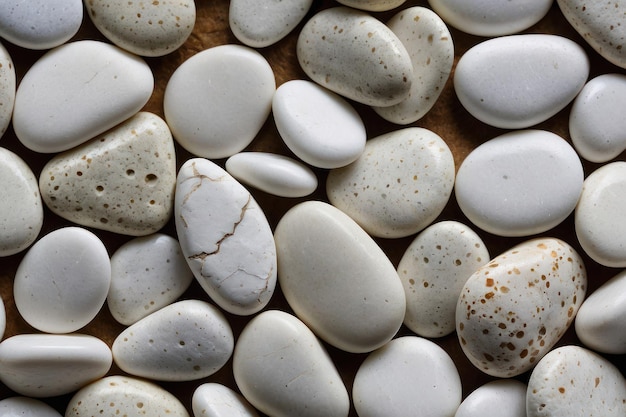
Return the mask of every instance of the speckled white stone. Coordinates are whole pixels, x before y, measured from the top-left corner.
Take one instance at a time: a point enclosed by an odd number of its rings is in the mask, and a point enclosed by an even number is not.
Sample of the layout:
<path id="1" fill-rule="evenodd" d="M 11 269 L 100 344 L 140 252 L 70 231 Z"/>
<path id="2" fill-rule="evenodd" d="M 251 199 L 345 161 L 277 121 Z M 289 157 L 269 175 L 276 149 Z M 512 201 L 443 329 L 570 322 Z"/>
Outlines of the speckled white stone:
<path id="1" fill-rule="evenodd" d="M 16 73 L 11 56 L 4 46 L 0 42 L 0 138 L 2 137 L 11 121 L 14 106 L 16 91 Z"/>
<path id="2" fill-rule="evenodd" d="M 201 51 L 188 59 L 177 68 L 168 81 L 164 95 L 164 114 L 176 140 L 187 150 L 195 155 L 214 159 L 227 157 L 241 151 L 252 142 L 270 114 L 272 100 L 276 87 L 273 71 L 266 59 L 258 52 L 248 47 L 237 45 L 221 45 Z"/>
<path id="3" fill-rule="evenodd" d="M 83 6 L 81 0 L 30 0 L 26 2 L 22 0 L 4 0 L 0 11 L 0 36 L 8 41 L 25 48 L 39 50 L 53 48 L 66 42 L 78 32 L 83 19 Z"/>
<path id="4" fill-rule="evenodd" d="M 526 417 L 526 399 L 527 385 L 520 381 L 515 379 L 499 379 L 489 382 L 472 391 L 461 404 L 454 415 L 454 417 Z"/>
<path id="5" fill-rule="evenodd" d="M 324 347 L 307 326 L 295 317 L 285 312 L 274 310 L 270 310 L 261 313 L 250 321 L 244 328 L 238 339 L 233 357 L 233 372 L 236 384 L 246 399 L 261 412 L 276 417 L 348 417 L 350 402 L 347 391 L 338 372 Z"/>
<path id="6" fill-rule="evenodd" d="M 370 11 L 374 12 L 387 11 L 398 7 L 403 4 L 407 0 L 338 0 L 337 2 L 346 6 L 352 7 L 358 9 Z"/>
<path id="7" fill-rule="evenodd" d="M 489 261 L 489 253 L 481 238 L 469 227 L 456 221 L 441 221 L 430 226 L 421 232 L 410 244 L 404 253 L 398 265 L 397 270 L 404 287 L 406 298 L 406 309 L 404 324 L 418 335 L 425 337 L 442 337 L 455 331 L 455 312 L 458 299 L 465 282 L 477 269 Z"/>
<path id="8" fill-rule="evenodd" d="M 456 329 L 462 349 L 472 364 L 489 375 L 500 377 L 512 377 L 528 371 L 549 351 L 565 332 L 572 322 L 584 298 L 587 285 L 586 271 L 581 257 L 566 242 L 553 238 L 538 238 L 523 242 L 498 256 L 469 277 L 459 298 L 456 311 Z"/>
<path id="9" fill-rule="evenodd" d="M 409 96 L 401 102 L 393 106 L 385 107 L 374 107 L 375 112 L 386 120 L 398 124 L 406 125 L 421 119 L 434 105 L 442 92 L 449 77 L 454 59 L 454 46 L 452 37 L 447 27 L 438 15 L 426 7 L 415 6 L 403 10 L 396 14 L 387 22 L 387 26 L 398 36 L 410 55 L 413 67 L 413 78 Z"/>
<path id="10" fill-rule="evenodd" d="M 178 175 L 175 203 L 175 224 L 181 248 L 194 275 L 204 290 L 221 307 L 232 314 L 249 315 L 257 312 L 267 305 L 275 289 L 277 276 L 275 243 L 267 218 L 252 195 L 236 180 L 218 165 L 206 159 L 193 158 L 183 164 Z"/>
<path id="11" fill-rule="evenodd" d="M 209 382 L 201 385 L 194 390 L 192 398 L 192 408 L 194 417 L 258 417 L 258 413 L 248 402 L 243 396 L 231 389 L 218 383 Z"/>
<path id="12" fill-rule="evenodd" d="M 393 265 L 382 250 L 368 234 L 343 212 L 329 204 L 317 201 L 308 201 L 292 207 L 280 220 L 275 230 L 275 237 L 278 255 L 279 283 L 285 297 L 296 315 L 321 338 L 330 344 L 348 352 L 369 352 L 385 344 L 396 334 L 402 323 L 405 311 L 405 297 L 401 282 Z"/>
<path id="13" fill-rule="evenodd" d="M 467 51 L 457 63 L 454 76 L 454 88 L 458 98 L 465 109 L 480 121 L 496 127 L 508 129 L 518 129 L 530 127 L 544 121 L 553 116 L 568 105 L 576 96 L 585 84 L 589 73 L 589 61 L 583 48 L 574 42 L 562 36 L 542 34 L 525 34 L 498 37 L 481 42 Z"/>
<path id="14" fill-rule="evenodd" d="M 455 187 L 456 198 L 460 208 L 470 221 L 485 231 L 502 236 L 528 236 L 546 231 L 558 225 L 572 213 L 581 194 L 583 182 L 583 166 L 577 154 L 570 144 L 556 134 L 541 130 L 520 130 L 507 133 L 485 142 L 474 149 L 466 158 L 457 171 Z"/>
<path id="15" fill-rule="evenodd" d="M 346 213 L 370 234 L 377 237 L 393 238 L 406 237 L 419 231 L 430 225 L 446 206 L 454 185 L 455 169 L 453 155 L 444 140 L 434 132 L 423 128 L 409 127 L 387 133 L 369 140 L 361 157 L 348 166 L 330 171 L 326 184 L 326 189 L 329 200 L 333 205 Z"/>
<path id="16" fill-rule="evenodd" d="M 528 384 L 526 408 L 528 417 L 577 416 L 586 416 L 621 417 L 626 415 L 626 380 L 618 368 L 609 361 L 596 353 L 581 347 L 572 345 L 568 345 L 556 349 L 546 355 L 535 368 L 531 374 Z"/>
<path id="17" fill-rule="evenodd" d="M 70 393 L 99 378 L 103 377 L 109 370 L 112 363 L 111 351 L 106 343 L 96 337 L 78 334 L 66 335 L 40 334 L 19 334 L 6 339 L 0 343 L 0 380 L 9 388 L 22 395 L 32 397 L 51 397 Z"/>
<path id="18" fill-rule="evenodd" d="M 45 205 L 58 215 L 77 224 L 126 235 L 139 236 L 152 234 L 164 227 L 173 214 L 174 196 L 176 177 L 176 160 L 174 142 L 170 131 L 164 120 L 152 113 L 140 112 L 123 123 L 82 145 L 53 157 L 43 168 L 39 180 L 39 185 Z"/>
<path id="19" fill-rule="evenodd" d="M 36 178 L 31 169 L 22 158 L 8 149 L 0 148 L 0 182 L 2 186 L 0 190 L 0 256 L 8 256 L 23 251 L 35 241 L 42 227 L 44 214 L 40 193 Z"/>
<path id="20" fill-rule="evenodd" d="M 312 0 L 283 1 L 269 0 L 231 0 L 229 6 L 229 27 L 237 39 L 245 45 L 256 48 L 263 48 L 277 43 L 293 30 L 303 19 L 311 7 Z"/>
<path id="21" fill-rule="evenodd" d="M 294 154 L 308 164 L 318 167 L 330 169 L 347 165 L 359 157 L 363 151 L 366 140 L 366 132 L 364 124 L 360 116 L 351 104 L 335 93 L 312 82 L 304 80 L 291 80 L 281 85 L 274 96 L 272 106 L 273 114 L 277 129 L 284 142 Z"/>
<path id="22" fill-rule="evenodd" d="M 114 44 L 137 55 L 154 57 L 168 54 L 179 48 L 188 38 L 194 27 L 196 16 L 195 1 L 190 0 L 129 1 L 125 0 L 84 0 L 87 13 L 98 30 Z"/>
<path id="23" fill-rule="evenodd" d="M 174 302 L 187 290 L 194 278 L 193 274 L 189 268 L 177 240 L 170 236 L 160 233 L 144 237 L 136 238 L 120 246 L 111 257 L 111 281 L 107 299 L 107 304 L 113 318 L 123 325 L 130 325 L 161 308 Z"/>
<path id="24" fill-rule="evenodd" d="M 12 396 L 4 399 L 0 401 L 0 414 L 6 417 L 26 417 L 30 416 L 35 417 L 62 417 L 61 414 L 49 405 L 40 400 L 28 397 L 18 396 Z"/>
<path id="25" fill-rule="evenodd" d="M 333 7 L 317 13 L 305 24 L 297 40 L 297 58 L 304 72 L 315 82 L 341 95 L 361 103 L 373 106 L 390 106 L 398 103 L 408 96 L 413 78 L 413 67 L 408 52 L 396 35 L 384 24 L 366 12 L 346 7 Z"/>
<path id="26" fill-rule="evenodd" d="M 22 259 L 16 271 L 13 290 L 16 307 L 26 322 L 38 330 L 51 333 L 67 333 L 75 331 L 88 324 L 98 313 L 105 301 L 110 286 L 111 270 L 109 256 L 103 243 L 96 235 L 85 229 L 77 227 L 63 227 L 46 234 L 33 245 Z"/>
<path id="27" fill-rule="evenodd" d="M 414 336 L 405 336 L 393 340 L 381 348 L 370 354 L 359 367 L 355 376 L 353 388 L 353 401 L 357 414 L 361 417 L 385 416 L 390 417 L 402 417 L 415 414 L 417 409 L 423 416 L 452 416 L 461 402 L 462 394 L 461 379 L 454 363 L 447 352 L 430 340 Z"/>
<path id="28" fill-rule="evenodd" d="M 626 267 L 626 215 L 623 197 L 626 192 L 626 161 L 617 161 L 602 166 L 594 171 L 585 179 L 581 196 L 575 211 L 575 227 L 576 235 L 583 250 L 595 261 L 603 265 L 611 267 Z"/>

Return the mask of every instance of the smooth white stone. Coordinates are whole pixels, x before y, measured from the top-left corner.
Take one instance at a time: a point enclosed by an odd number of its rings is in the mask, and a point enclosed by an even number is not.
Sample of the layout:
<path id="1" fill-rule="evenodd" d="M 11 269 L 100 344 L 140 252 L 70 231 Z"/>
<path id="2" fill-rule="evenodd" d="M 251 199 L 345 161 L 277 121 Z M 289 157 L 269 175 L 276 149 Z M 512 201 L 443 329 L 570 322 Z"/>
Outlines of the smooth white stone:
<path id="1" fill-rule="evenodd" d="M 51 397 L 70 393 L 99 378 L 103 377 L 110 369 L 112 362 L 111 351 L 106 343 L 93 336 L 76 334 L 68 335 L 36 334 L 20 334 L 4 340 L 0 345 L 0 380 L 8 387 L 19 394 L 32 397 Z"/>
<path id="2" fill-rule="evenodd" d="M 204 383 L 195 389 L 192 398 L 192 408 L 194 417 L 258 417 L 258 413 L 248 402 L 244 397 L 226 386 L 216 383 Z"/>
<path id="3" fill-rule="evenodd" d="M 115 375 L 106 377 L 90 384 L 78 391 L 71 399 L 66 408 L 65 417 L 79 417 L 100 415 L 103 410 L 110 416 L 141 417 L 190 417 L 184 406 L 176 397 L 158 385 L 136 378 Z"/>
<path id="4" fill-rule="evenodd" d="M 275 242 L 268 221 L 258 204 L 247 190 L 221 167 L 206 159 L 194 158 L 185 162 L 179 171 L 175 201 L 175 214 L 176 228 L 182 251 L 196 279 L 211 298 L 223 309 L 233 314 L 248 315 L 258 312 L 267 305 L 275 289 L 277 277 Z"/>
<path id="5" fill-rule="evenodd" d="M 0 182 L 3 186 L 0 192 L 0 256 L 8 256 L 23 251 L 35 241 L 43 225 L 44 212 L 36 177 L 29 166 L 20 156 L 5 148 L 0 148 Z"/>
<path id="6" fill-rule="evenodd" d="M 546 355 L 535 368 L 531 374 L 528 384 L 526 407 L 527 417 L 579 416 L 623 417 L 626 413 L 626 380 L 618 368 L 606 359 L 593 352 L 578 346 L 568 345 L 554 350 Z"/>
<path id="7" fill-rule="evenodd" d="M 527 386 L 523 382 L 513 379 L 502 379 L 489 382 L 472 391 L 461 404 L 454 415 L 454 417 L 526 417 L 526 398 Z"/>
<path id="8" fill-rule="evenodd" d="M 337 0 L 337 2 L 346 6 L 352 7 L 358 9 L 370 11 L 374 12 L 387 11 L 398 7 L 403 4 L 407 0 Z"/>
<path id="9" fill-rule="evenodd" d="M 177 302 L 167 306 L 134 323 L 119 334 L 112 345 L 113 359 L 120 369 L 132 375 L 162 381 L 187 381 L 200 379 L 213 374 L 223 367 L 232 354 L 234 346 L 234 337 L 230 325 L 218 308 L 204 301 L 190 299 Z"/>
<path id="10" fill-rule="evenodd" d="M 269 0 L 231 0 L 229 6 L 229 27 L 237 39 L 245 45 L 256 48 L 262 48 L 275 44 L 289 34 L 303 19 L 311 7 L 312 0 L 283 1 Z"/>
<path id="11" fill-rule="evenodd" d="M 626 161 L 617 161 L 598 168 L 585 179 L 581 196 L 575 211 L 575 229 L 578 240 L 584 251 L 595 261 L 605 266 L 622 268 L 626 266 L 626 215 L 623 197 L 626 193 Z"/>
<path id="12" fill-rule="evenodd" d="M 467 51 L 457 63 L 454 76 L 454 88 L 458 98 L 465 109 L 480 121 L 499 128 L 512 129 L 526 128 L 544 121 L 555 115 L 572 101 L 583 87 L 589 74 L 589 61 L 585 52 L 578 44 L 561 36 L 542 34 L 525 34 L 506 36 L 490 39 L 478 44 Z"/>
<path id="13" fill-rule="evenodd" d="M 146 112 L 140 112 L 121 124 L 88 142 L 54 157 L 45 165 L 39 179 L 39 185 L 45 205 L 56 214 L 77 224 L 126 235 L 139 236 L 152 234 L 164 227 L 173 214 L 174 194 L 176 179 L 176 159 L 174 142 L 170 131 L 165 121 L 156 115 Z"/>
<path id="14" fill-rule="evenodd" d="M 413 69 L 410 57 L 403 44 L 389 28 L 366 12 L 346 7 L 333 7 L 317 13 L 305 24 L 297 40 L 297 58 L 304 72 L 316 83 L 352 100 L 371 106 L 390 106 L 398 103 L 408 96 L 413 78 Z"/>
<path id="15" fill-rule="evenodd" d="M 413 69 L 413 79 L 408 97 L 397 105 L 386 107 L 374 107 L 374 111 L 386 120 L 398 124 L 406 125 L 421 119 L 433 106 L 439 97 L 449 77 L 454 60 L 454 46 L 452 37 L 446 25 L 437 14 L 427 8 L 416 6 L 400 11 L 387 22 L 387 26 L 397 35 L 407 50 L 411 58 Z"/>
<path id="16" fill-rule="evenodd" d="M 126 243 L 117 249 L 111 258 L 111 281 L 107 299 L 107 305 L 114 319 L 125 325 L 130 325 L 161 308 L 174 302 L 187 290 L 194 278 L 193 274 L 190 270 L 177 240 L 165 234 L 158 233 L 153 235 L 134 239 Z"/>
<path id="17" fill-rule="evenodd" d="M 14 106 L 16 91 L 16 73 L 11 56 L 4 46 L 0 43 L 0 138 L 4 135 L 11 121 Z"/>
<path id="18" fill-rule="evenodd" d="M 398 417 L 413 415 L 418 409 L 421 416 L 452 416 L 461 402 L 462 396 L 461 379 L 454 363 L 448 354 L 440 347 L 429 340 L 414 336 L 405 336 L 393 340 L 368 356 L 358 369 L 354 380 L 353 391 L 353 402 L 358 415 L 362 417 L 373 417 L 377 416 Z"/>
<path id="19" fill-rule="evenodd" d="M 250 321 L 244 328 L 238 339 L 233 357 L 233 372 L 236 383 L 245 398 L 260 411 L 274 417 L 348 417 L 350 403 L 347 391 L 337 370 L 323 346 L 307 326 L 295 317 L 285 312 L 274 310 L 270 310 L 261 313 Z"/>
<path id="20" fill-rule="evenodd" d="M 153 92 L 154 80 L 150 67 L 141 59 L 114 46 L 100 41 L 82 40 L 63 45 L 46 53 L 30 67 L 17 88 L 13 118 L 15 133 L 24 146 L 36 152 L 49 153 L 60 152 L 79 145 L 115 126 L 138 112 L 146 103 Z"/>
<path id="21" fill-rule="evenodd" d="M 326 184 L 326 190 L 330 202 L 351 217 L 369 234 L 378 237 L 392 238 L 405 237 L 418 232 L 431 224 L 444 209 L 453 190 L 455 172 L 454 159 L 451 151 L 443 139 L 433 132 L 424 128 L 410 127 L 387 133 L 369 140 L 361 157 L 348 166 L 330 171 Z"/>
<path id="22" fill-rule="evenodd" d="M 620 110 L 626 106 L 626 75 L 620 74 L 603 74 L 589 81 L 583 88 L 575 100 L 572 107 L 569 120 L 569 131 L 573 145 L 581 157 L 592 162 L 601 163 L 606 162 L 616 157 L 626 149 L 626 123 Z"/>
<path id="23" fill-rule="evenodd" d="M 587 277 L 582 258 L 567 243 L 555 238 L 538 238 L 523 242 L 498 256 L 475 272 L 467 281 L 459 298 L 456 311 L 456 328 L 462 349 L 472 364 L 487 374 L 503 378 L 516 376 L 529 370 L 550 350 L 570 326 L 584 298 L 587 285 Z"/>
<path id="24" fill-rule="evenodd" d="M 294 154 L 308 164 L 318 167 L 330 169 L 344 166 L 354 161 L 363 151 L 366 140 L 366 133 L 364 124 L 358 113 L 348 102 L 338 95 L 312 82 L 304 80 L 291 80 L 281 85 L 277 90 L 272 103 L 273 116 L 280 135 L 285 143 Z"/>
<path id="25" fill-rule="evenodd" d="M 568 142 L 551 132 L 539 130 L 522 130 L 503 134 L 476 147 L 465 159 L 457 172 L 455 187 L 456 198 L 461 209 L 471 222 L 485 231 L 502 236 L 528 236 L 546 231 L 558 225 L 574 211 L 582 190 L 584 176 L 582 164 L 577 154 Z"/>
<path id="26" fill-rule="evenodd" d="M 308 201 L 294 206 L 282 218 L 275 229 L 280 286 L 290 306 L 298 317 L 316 334 L 331 345 L 348 352 L 369 352 L 385 344 L 396 334 L 402 323 L 405 311 L 405 298 L 402 284 L 393 265 L 375 241 L 347 215 L 331 205 L 317 201 Z"/>
<path id="27" fill-rule="evenodd" d="M 81 0 L 30 0 L 26 3 L 22 0 L 4 0 L 0 13 L 0 36 L 8 41 L 24 48 L 40 50 L 56 47 L 68 41 L 79 31 L 83 18 L 83 5 Z"/>
<path id="28" fill-rule="evenodd" d="M 97 314 L 103 305 L 109 289 L 111 274 L 110 260 L 105 246 L 97 236 L 88 230 L 76 227 L 64 227 L 46 234 L 31 247 L 21 261 L 16 272 L 13 291 L 17 309 L 26 322 L 40 331 L 51 333 L 67 333 L 75 331 L 87 325 Z"/>
<path id="29" fill-rule="evenodd" d="M 397 270 L 404 287 L 406 298 L 406 309 L 404 324 L 418 335 L 429 338 L 446 336 L 455 330 L 455 313 L 457 302 L 466 281 L 477 269 L 489 261 L 489 253 L 482 239 L 469 227 L 456 221 L 442 221 L 429 226 L 416 237 L 407 248 L 398 265 Z"/>
<path id="30" fill-rule="evenodd" d="M 242 152 L 232 156 L 226 161 L 225 168 L 233 177 L 242 182 L 265 192 L 282 197 L 303 197 L 312 193 L 316 190 L 318 183 L 315 173 L 305 165 L 293 159 L 283 155 L 260 152 Z"/>
<path id="31" fill-rule="evenodd" d="M 177 141 L 187 150 L 195 155 L 208 158 L 224 158 L 241 151 L 251 143 L 267 119 L 270 113 L 272 100 L 276 87 L 273 71 L 266 59 L 259 53 L 248 47 L 237 45 L 221 45 L 204 50 L 189 58 L 175 70 L 167 84 L 164 95 L 164 109 L 165 117 Z"/>
<path id="32" fill-rule="evenodd" d="M 168 54 L 179 48 L 187 39 L 193 30 L 196 18 L 196 12 L 194 0 L 136 2 L 124 0 L 84 0 L 88 15 L 96 27 L 106 38 L 119 47 L 138 55 L 154 57 Z"/>
<path id="33" fill-rule="evenodd" d="M 4 333 L 6 329 L 7 320 L 6 319 L 6 311 L 3 299 L 0 296 L 0 341 L 4 337 Z"/>
<path id="34" fill-rule="evenodd" d="M 43 401 L 28 397 L 16 396 L 6 398 L 0 401 L 0 414 L 4 417 L 62 417 L 60 413 Z"/>

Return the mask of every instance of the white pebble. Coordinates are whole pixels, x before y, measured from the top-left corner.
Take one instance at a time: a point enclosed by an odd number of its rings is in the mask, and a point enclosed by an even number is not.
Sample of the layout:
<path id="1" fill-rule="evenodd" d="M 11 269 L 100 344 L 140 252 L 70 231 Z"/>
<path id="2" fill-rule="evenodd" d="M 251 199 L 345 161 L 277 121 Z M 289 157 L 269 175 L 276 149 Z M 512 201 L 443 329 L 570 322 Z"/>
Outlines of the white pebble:
<path id="1" fill-rule="evenodd" d="M 210 382 L 199 386 L 194 390 L 192 398 L 192 406 L 194 417 L 258 417 L 258 413 L 248 402 L 245 398 L 238 393 L 224 385 L 218 383 Z"/>
<path id="2" fill-rule="evenodd" d="M 526 417 L 526 400 L 527 386 L 523 382 L 513 379 L 499 379 L 487 383 L 479 387 L 470 393 L 462 402 L 453 417 Z"/>
<path id="3" fill-rule="evenodd" d="M 22 416 L 27 417 L 62 417 L 61 414 L 49 405 L 40 400 L 28 397 L 18 396 L 14 396 L 0 400 L 0 415 L 7 417 L 18 417 Z"/>
<path id="4" fill-rule="evenodd" d="M 407 0 L 338 0 L 338 3 L 351 7 L 358 9 L 370 11 L 374 12 L 387 11 L 398 7 L 403 4 Z"/>
<path id="5" fill-rule="evenodd" d="M 16 73 L 12 58 L 4 46 L 0 43 L 0 138 L 4 135 L 11 121 L 14 106 L 16 91 Z"/>

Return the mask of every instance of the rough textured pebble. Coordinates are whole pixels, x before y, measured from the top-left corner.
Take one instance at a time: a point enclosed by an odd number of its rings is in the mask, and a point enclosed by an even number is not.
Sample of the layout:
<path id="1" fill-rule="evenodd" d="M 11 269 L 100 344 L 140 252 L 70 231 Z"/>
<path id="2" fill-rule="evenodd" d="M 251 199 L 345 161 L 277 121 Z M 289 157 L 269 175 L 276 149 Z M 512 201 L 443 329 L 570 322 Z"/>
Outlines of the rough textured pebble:
<path id="1" fill-rule="evenodd" d="M 16 91 L 16 73 L 11 56 L 4 46 L 0 43 L 0 138 L 3 136 L 11 121 L 14 106 Z"/>
<path id="2" fill-rule="evenodd" d="M 194 417 L 258 417 L 258 413 L 248 402 L 243 396 L 231 389 L 218 383 L 209 382 L 201 385 L 195 389 L 192 398 L 192 406 Z"/>
<path id="3" fill-rule="evenodd" d="M 454 415 L 454 417 L 526 417 L 526 397 L 527 387 L 525 383 L 514 379 L 499 379 L 487 383 L 472 391 L 461 404 Z"/>
<path id="4" fill-rule="evenodd" d="M 61 414 L 49 405 L 40 400 L 28 397 L 18 396 L 14 396 L 0 400 L 0 414 L 6 417 L 62 417 Z"/>

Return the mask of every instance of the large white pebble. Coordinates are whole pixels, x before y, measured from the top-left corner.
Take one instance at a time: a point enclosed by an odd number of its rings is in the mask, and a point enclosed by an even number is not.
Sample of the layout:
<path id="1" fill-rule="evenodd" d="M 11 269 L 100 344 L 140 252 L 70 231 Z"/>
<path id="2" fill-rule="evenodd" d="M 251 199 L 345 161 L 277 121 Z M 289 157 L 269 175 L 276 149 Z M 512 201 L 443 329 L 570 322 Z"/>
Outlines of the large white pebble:
<path id="1" fill-rule="evenodd" d="M 414 336 L 405 336 L 393 340 L 381 348 L 370 354 L 360 366 L 355 376 L 353 388 L 353 402 L 359 417 L 375 417 L 379 416 L 402 417 L 415 414 L 416 410 L 423 416 L 452 416 L 461 402 L 462 394 L 461 380 L 453 360 L 442 348 L 429 340 Z"/>
<path id="2" fill-rule="evenodd" d="M 246 189 L 221 167 L 206 159 L 194 158 L 185 162 L 179 171 L 175 201 L 175 216 L 176 228 L 182 251 L 195 277 L 205 291 L 220 307 L 233 314 L 249 315 L 257 312 L 266 306 L 274 292 L 277 276 L 275 243 L 267 218 L 257 202 Z"/>
<path id="3" fill-rule="evenodd" d="M 0 43 L 0 138 L 3 136 L 11 121 L 14 106 L 16 91 L 16 73 L 11 56 L 4 46 Z"/>
<path id="4" fill-rule="evenodd" d="M 7 417 L 62 417 L 61 414 L 49 405 L 40 400 L 28 397 L 18 396 L 12 396 L 4 399 L 0 401 L 0 415 Z"/>
<path id="5" fill-rule="evenodd" d="M 526 404 L 527 417 L 583 416 L 623 417 L 626 413 L 626 380 L 618 368 L 609 361 L 596 353 L 581 347 L 572 345 L 568 345 L 556 349 L 547 354 L 537 365 L 531 374 L 528 384 Z"/>
<path id="6" fill-rule="evenodd" d="M 13 118 L 15 133 L 24 146 L 36 152 L 53 153 L 70 149 L 106 131 L 137 113 L 146 103 L 153 92 L 154 80 L 150 67 L 141 59 L 114 46 L 100 41 L 82 40 L 63 45 L 48 52 L 35 62 L 24 76 L 17 89 Z"/>
<path id="7" fill-rule="evenodd" d="M 338 209 L 326 203 L 315 201 L 308 201 L 297 205 L 288 211 L 278 223 L 275 232 L 278 257 L 279 283 L 289 304 L 298 317 L 321 338 L 330 344 L 348 352 L 369 352 L 385 344 L 395 335 L 402 323 L 405 311 L 405 297 L 401 282 L 393 265 L 373 239 L 349 217 Z"/>
<path id="8" fill-rule="evenodd" d="M 164 234 L 159 233 L 152 235 L 134 239 L 124 244 L 118 248 L 111 258 L 111 281 L 107 299 L 107 305 L 114 319 L 123 324 L 130 325 L 163 307 L 172 303 L 182 295 L 190 285 L 194 277 L 183 255 L 178 241 L 172 237 Z"/>
<path id="9" fill-rule="evenodd" d="M 403 4 L 407 0 L 338 0 L 338 3 L 351 7 L 358 9 L 376 12 L 387 11 L 396 8 Z"/>
<path id="10" fill-rule="evenodd" d="M 274 310 L 270 310 L 261 313 L 249 322 L 242 331 L 237 342 L 233 358 L 233 372 L 236 383 L 245 398 L 254 406 L 262 412 L 275 417 L 348 417 L 350 403 L 347 391 L 337 370 L 323 346 L 307 326 L 295 317 L 285 312 Z"/>
<path id="11" fill-rule="evenodd" d="M 67 333 L 75 331 L 87 325 L 97 314 L 103 305 L 109 289 L 111 276 L 111 266 L 107 251 L 101 240 L 94 234 L 86 229 L 75 227 L 65 227 L 49 233 L 36 242 L 28 251 L 21 261 L 15 274 L 14 289 L 15 304 L 19 312 L 28 324 L 41 331 L 52 333 Z"/>
<path id="12" fill-rule="evenodd" d="M 266 59 L 259 53 L 248 47 L 237 45 L 221 45 L 204 50 L 189 58 L 175 70 L 167 84 L 164 95 L 164 114 L 176 140 L 187 150 L 195 155 L 208 158 L 224 158 L 241 151 L 250 144 L 265 122 L 270 113 L 272 100 L 276 87 L 273 71 Z"/>
<path id="13" fill-rule="evenodd" d="M 454 417 L 526 417 L 526 398 L 527 386 L 523 382 L 513 379 L 499 379 L 487 383 L 479 387 L 470 393 L 461 404 L 454 415 Z"/>
<path id="14" fill-rule="evenodd" d="M 112 362 L 111 351 L 106 343 L 96 337 L 78 334 L 66 335 L 38 334 L 20 334 L 9 338 L 0 343 L 0 380 L 8 387 L 19 394 L 31 397 L 51 397 L 70 393 L 97 379 L 103 377 L 110 369 Z"/>
<path id="15" fill-rule="evenodd" d="M 499 128 L 518 129 L 533 126 L 552 117 L 572 101 L 583 87 L 589 74 L 589 61 L 585 52 L 578 44 L 564 37 L 544 34 L 524 34 L 499 37 L 484 41 L 469 49 L 457 63 L 454 76 L 454 88 L 459 100 L 465 109 L 480 121 Z"/>
<path id="16" fill-rule="evenodd" d="M 521 243 L 498 256 L 475 272 L 467 281 L 459 298 L 456 311 L 456 328 L 461 347 L 472 364 L 489 375 L 500 377 L 512 377 L 528 371 L 552 348 L 570 326 L 584 298 L 587 285 L 587 275 L 582 259 L 570 245 L 556 238 L 538 238 Z"/>
<path id="17" fill-rule="evenodd" d="M 485 231 L 502 236 L 528 236 L 546 231 L 558 225 L 570 215 L 574 210 L 582 191 L 584 175 L 582 164 L 577 154 L 570 144 L 560 137 L 548 131 L 536 130 L 521 130 L 503 134 L 476 147 L 464 160 L 457 173 L 455 187 L 456 198 L 461 209 L 471 222 Z"/>
<path id="18" fill-rule="evenodd" d="M 387 133 L 369 140 L 362 155 L 353 163 L 345 167 L 333 170 L 327 176 L 326 189 L 329 200 L 333 205 L 346 213 L 370 234 L 377 237 L 393 238 L 406 237 L 419 231 L 431 224 L 444 209 L 453 190 L 455 171 L 453 155 L 444 140 L 434 132 L 423 128 L 411 127 Z"/>
<path id="19" fill-rule="evenodd" d="M 194 417 L 258 417 L 258 413 L 248 402 L 243 396 L 226 386 L 213 382 L 209 382 L 201 385 L 194 390 L 192 398 L 192 408 Z"/>

